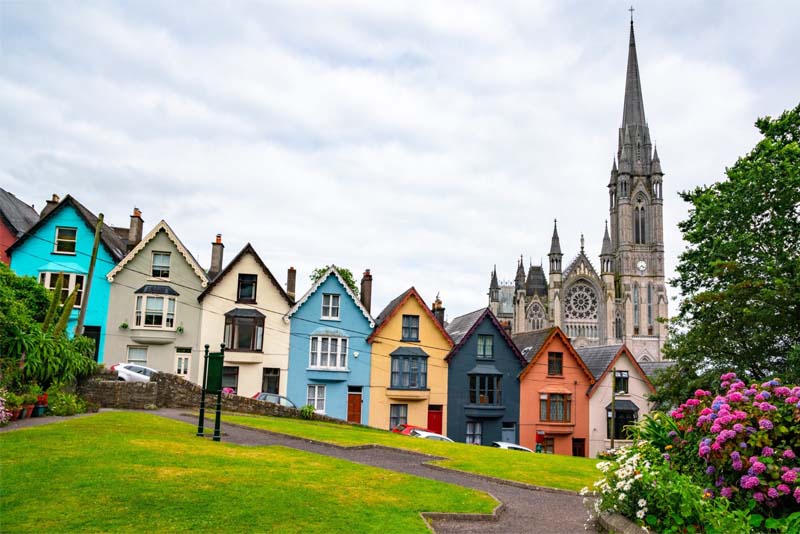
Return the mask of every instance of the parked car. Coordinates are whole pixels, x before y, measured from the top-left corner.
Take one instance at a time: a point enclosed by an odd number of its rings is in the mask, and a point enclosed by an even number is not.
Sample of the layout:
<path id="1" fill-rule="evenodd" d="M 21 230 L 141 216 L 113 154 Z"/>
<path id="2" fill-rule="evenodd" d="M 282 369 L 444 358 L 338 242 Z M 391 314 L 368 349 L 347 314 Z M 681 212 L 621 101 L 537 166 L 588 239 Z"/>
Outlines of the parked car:
<path id="1" fill-rule="evenodd" d="M 259 392 L 251 397 L 257 400 L 264 401 L 280 405 L 286 407 L 293 408 L 297 408 L 295 404 L 291 400 L 286 397 L 277 394 L 264 392 Z"/>
<path id="2" fill-rule="evenodd" d="M 149 382 L 152 375 L 159 371 L 150 368 L 135 364 L 127 363 L 120 363 L 112 366 L 110 369 L 117 372 L 118 376 L 118 380 L 122 381 L 141 382 Z"/>
<path id="3" fill-rule="evenodd" d="M 413 425 L 401 424 L 391 429 L 391 432 L 403 434 L 408 435 L 414 430 L 419 430 L 427 432 L 431 432 L 426 428 L 422 427 Z"/>
<path id="4" fill-rule="evenodd" d="M 493 447 L 510 450 L 528 452 L 533 452 L 532 450 L 526 447 L 516 444 L 508 442 L 496 441 L 491 444 L 492 448 Z"/>
<path id="5" fill-rule="evenodd" d="M 443 435 L 414 428 L 416 429 L 412 429 L 409 435 L 420 438 L 438 441 L 450 442 L 453 443 L 453 440 Z"/>

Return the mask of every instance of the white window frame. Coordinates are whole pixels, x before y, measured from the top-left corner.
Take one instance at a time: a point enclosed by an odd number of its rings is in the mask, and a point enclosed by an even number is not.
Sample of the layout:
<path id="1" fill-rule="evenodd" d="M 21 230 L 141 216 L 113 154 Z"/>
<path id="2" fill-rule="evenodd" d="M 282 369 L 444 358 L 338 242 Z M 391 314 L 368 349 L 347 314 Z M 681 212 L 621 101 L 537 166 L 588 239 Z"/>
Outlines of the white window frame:
<path id="1" fill-rule="evenodd" d="M 136 365 L 147 366 L 148 364 L 147 346 L 128 346 L 126 355 L 127 359 L 127 363 L 131 363 Z M 143 351 L 144 355 L 144 360 L 131 358 L 131 350 L 139 351 Z"/>
<path id="2" fill-rule="evenodd" d="M 139 328 L 169 330 L 175 330 L 175 319 L 177 308 L 177 301 L 175 297 L 159 295 L 146 294 L 141 294 L 135 295 L 134 324 L 134 328 Z M 161 300 L 161 324 L 146 325 L 147 307 L 147 303 L 148 299 Z"/>
<path id="3" fill-rule="evenodd" d="M 62 287 L 61 303 L 63 304 L 74 289 L 77 283 L 78 277 L 80 277 L 82 283 L 76 297 L 74 308 L 80 308 L 82 301 L 85 287 L 86 275 L 81 273 L 62 273 L 67 284 Z M 60 272 L 48 272 L 44 271 L 39 273 L 39 283 L 49 290 L 54 290 L 57 279 Z"/>
<path id="4" fill-rule="evenodd" d="M 330 294 L 326 293 L 323 294 L 322 303 L 321 318 L 329 320 L 340 320 L 340 307 L 341 299 L 339 294 Z"/>
<path id="5" fill-rule="evenodd" d="M 176 363 L 175 367 L 177 375 L 187 379 L 189 375 L 192 355 L 191 348 L 185 349 L 187 348 L 176 347 Z"/>
<path id="6" fill-rule="evenodd" d="M 77 254 L 77 227 L 67 227 L 57 226 L 55 232 L 54 247 L 53 252 L 54 254 L 73 255 L 73 256 Z M 68 239 L 60 237 L 61 230 L 72 230 L 76 233 L 74 239 Z M 65 251 L 59 250 L 59 246 L 62 242 L 65 243 L 73 243 L 74 249 L 71 251 Z"/>
<path id="7" fill-rule="evenodd" d="M 311 336 L 309 346 L 309 368 L 314 369 L 347 370 L 348 358 L 348 346 L 349 342 L 348 338 L 332 336 Z"/>
<path id="8" fill-rule="evenodd" d="M 466 443 L 471 444 L 482 445 L 482 422 L 478 421 L 468 421 L 466 427 Z"/>
<path id="9" fill-rule="evenodd" d="M 166 280 L 170 278 L 171 266 L 171 253 L 162 251 L 153 251 L 151 259 L 151 278 L 163 280 Z M 161 256 L 166 256 L 167 258 L 166 268 L 167 272 L 166 276 L 159 275 L 153 274 L 156 267 L 155 258 L 160 255 Z"/>
<path id="10" fill-rule="evenodd" d="M 312 405 L 317 413 L 325 414 L 325 402 L 326 386 L 318 384 L 308 384 L 307 391 L 307 404 Z"/>

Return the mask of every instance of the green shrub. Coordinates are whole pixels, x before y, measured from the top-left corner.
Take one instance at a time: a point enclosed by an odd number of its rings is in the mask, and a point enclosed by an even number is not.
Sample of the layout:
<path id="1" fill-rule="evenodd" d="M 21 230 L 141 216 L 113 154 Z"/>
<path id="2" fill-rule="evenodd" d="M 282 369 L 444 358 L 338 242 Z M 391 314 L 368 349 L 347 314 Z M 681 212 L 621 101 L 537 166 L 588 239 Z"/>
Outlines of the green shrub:
<path id="1" fill-rule="evenodd" d="M 69 393 L 58 392 L 49 395 L 49 410 L 53 415 L 60 416 L 68 416 L 86 412 L 87 407 L 85 401 L 76 395 Z"/>
<path id="2" fill-rule="evenodd" d="M 313 405 L 307 404 L 300 408 L 301 418 L 310 420 L 313 419 L 314 413 L 315 413 L 315 409 Z"/>

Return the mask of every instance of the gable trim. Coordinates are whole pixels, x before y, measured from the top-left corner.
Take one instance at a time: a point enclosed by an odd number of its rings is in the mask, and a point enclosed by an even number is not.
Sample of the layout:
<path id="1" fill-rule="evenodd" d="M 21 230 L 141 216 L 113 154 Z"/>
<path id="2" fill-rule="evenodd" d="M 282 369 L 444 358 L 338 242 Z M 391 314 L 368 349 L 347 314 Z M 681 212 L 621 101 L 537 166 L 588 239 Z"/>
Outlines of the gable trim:
<path id="1" fill-rule="evenodd" d="M 353 292 L 337 271 L 335 265 L 331 265 L 328 269 L 294 305 L 283 317 L 284 323 L 289 323 L 290 319 L 306 302 L 332 274 L 336 277 L 338 281 L 367 320 L 371 328 L 375 328 L 375 321 L 363 305 L 360 300 Z"/>
<path id="2" fill-rule="evenodd" d="M 501 336 L 517 358 L 524 367 L 528 364 L 516 345 L 491 311 L 487 306 L 481 315 L 476 320 L 458 344 L 455 345 L 449 354 L 445 357 L 445 361 L 449 362 L 464 345 L 468 339 L 472 336 L 480 323 L 488 316 L 496 329 L 500 332 Z"/>
<path id="3" fill-rule="evenodd" d="M 539 350 L 531 359 L 527 366 L 519 373 L 518 377 L 521 381 L 544 352 L 550 342 L 555 336 L 559 336 L 571 355 L 575 358 L 581 368 L 588 378 L 591 385 L 595 384 L 595 380 L 592 374 L 570 342 L 569 339 L 558 326 L 555 326 L 543 343 Z"/>
<path id="4" fill-rule="evenodd" d="M 597 391 L 597 387 L 603 380 L 623 354 L 626 354 L 629 360 L 635 368 L 652 393 L 655 393 L 656 391 L 654 386 L 636 360 L 626 345 L 623 344 L 617 353 L 594 384 L 591 385 L 587 393 L 590 397 Z"/>
<path id="5" fill-rule="evenodd" d="M 427 306 L 413 286 L 406 291 L 404 296 L 394 307 L 389 314 L 373 331 L 371 335 L 367 338 L 367 342 L 373 343 L 384 326 L 392 320 L 399 310 L 412 296 L 416 299 L 427 315 L 444 337 L 452 349 L 454 343 L 452 339 Z"/>
<path id="6" fill-rule="evenodd" d="M 206 287 L 208 284 L 208 279 L 205 272 L 196 260 L 185 247 L 168 224 L 162 219 L 123 259 L 118 265 L 108 273 L 107 278 L 109 282 L 113 282 L 116 275 L 137 255 L 144 249 L 147 244 L 155 238 L 163 228 L 168 238 L 175 246 L 178 251 L 184 258 L 201 281 L 201 287 Z"/>

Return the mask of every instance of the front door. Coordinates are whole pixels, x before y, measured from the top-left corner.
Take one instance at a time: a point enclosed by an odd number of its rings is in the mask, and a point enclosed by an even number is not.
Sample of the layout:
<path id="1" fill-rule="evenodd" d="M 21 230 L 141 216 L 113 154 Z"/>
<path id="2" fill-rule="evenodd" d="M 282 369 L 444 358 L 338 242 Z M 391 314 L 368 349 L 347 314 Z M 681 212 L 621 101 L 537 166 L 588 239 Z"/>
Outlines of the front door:
<path id="1" fill-rule="evenodd" d="M 513 422 L 503 422 L 501 435 L 502 437 L 502 441 L 509 443 L 517 443 L 516 438 L 516 424 Z"/>
<path id="2" fill-rule="evenodd" d="M 361 388 L 349 387 L 348 390 L 347 417 L 348 422 L 360 424 L 361 423 L 362 403 L 362 393 Z"/>
<path id="3" fill-rule="evenodd" d="M 572 438 L 572 455 L 576 456 L 585 457 L 585 439 L 581 438 Z"/>
<path id="4" fill-rule="evenodd" d="M 428 415 L 427 428 L 432 432 L 442 434 L 443 416 L 442 405 L 430 405 L 428 411 Z"/>

